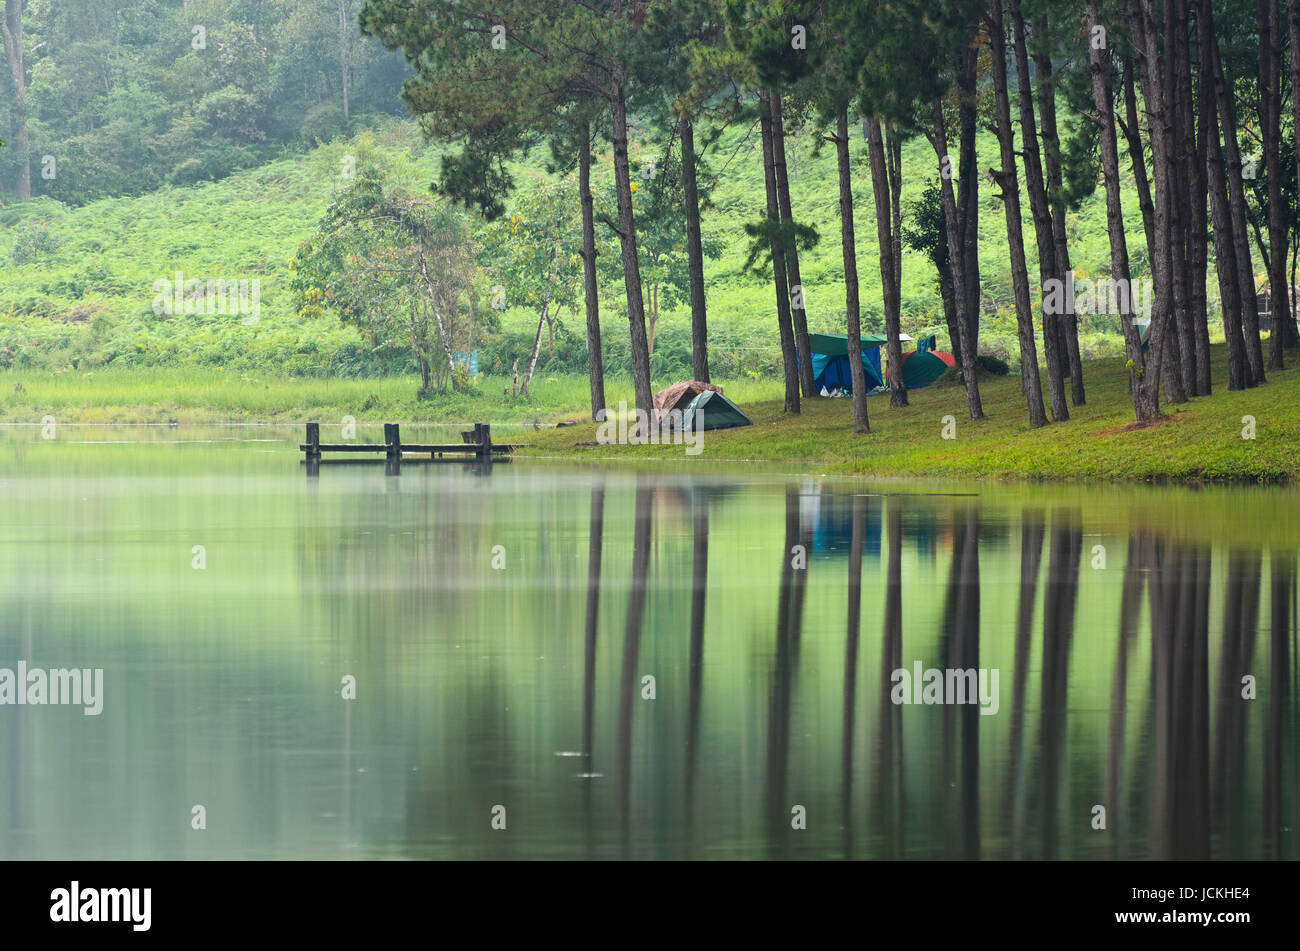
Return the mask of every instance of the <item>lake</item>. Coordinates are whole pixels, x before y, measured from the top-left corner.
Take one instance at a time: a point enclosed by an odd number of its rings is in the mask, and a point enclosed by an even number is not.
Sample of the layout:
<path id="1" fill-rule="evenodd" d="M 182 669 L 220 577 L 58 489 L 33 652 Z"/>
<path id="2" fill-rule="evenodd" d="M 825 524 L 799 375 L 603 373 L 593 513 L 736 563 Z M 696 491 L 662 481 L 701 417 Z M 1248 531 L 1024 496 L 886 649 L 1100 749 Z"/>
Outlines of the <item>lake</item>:
<path id="1" fill-rule="evenodd" d="M 301 464 L 300 427 L 61 427 L 47 440 L 38 426 L 0 428 L 0 669 L 102 669 L 101 712 L 50 703 L 0 704 L 0 852 L 9 859 L 791 858 L 1295 858 L 1297 822 L 1296 548 L 1300 543 L 1300 492 L 1293 488 L 1078 487 L 855 480 L 760 466 L 716 468 L 694 459 L 639 470 L 536 459 L 503 464 L 324 464 L 313 475 Z M 406 441 L 448 434 L 403 425 Z"/>

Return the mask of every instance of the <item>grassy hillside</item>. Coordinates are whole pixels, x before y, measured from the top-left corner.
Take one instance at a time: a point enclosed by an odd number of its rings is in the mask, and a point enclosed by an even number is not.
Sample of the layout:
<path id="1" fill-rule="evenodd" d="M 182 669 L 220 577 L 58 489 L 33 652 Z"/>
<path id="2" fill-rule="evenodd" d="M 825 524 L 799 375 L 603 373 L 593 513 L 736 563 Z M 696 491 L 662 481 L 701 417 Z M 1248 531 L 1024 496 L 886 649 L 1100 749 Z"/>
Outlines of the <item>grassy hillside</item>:
<path id="1" fill-rule="evenodd" d="M 60 371 L 77 375 L 100 373 L 105 366 L 201 369 L 278 378 L 365 373 L 356 361 L 357 335 L 330 318 L 305 322 L 297 316 L 286 267 L 299 241 L 309 234 L 340 183 L 344 156 L 377 154 L 397 163 L 403 178 L 418 189 L 433 178 L 438 157 L 407 121 L 386 121 L 362 140 L 337 141 L 216 182 L 163 189 L 141 197 L 103 200 L 70 211 L 47 199 L 0 209 L 0 369 Z M 757 218 L 763 202 L 761 162 L 755 130 L 732 129 L 709 160 L 718 182 L 703 228 L 720 242 L 723 253 L 706 268 L 713 359 L 724 376 L 770 375 L 779 365 L 771 283 L 742 269 L 749 245 L 742 225 Z M 801 259 L 810 321 L 814 331 L 843 329 L 843 282 L 834 155 L 812 152 L 813 136 L 804 134 L 791 141 L 791 186 L 796 215 L 819 228 L 823 240 Z M 180 271 L 187 277 L 259 279 L 261 310 L 255 327 L 227 315 L 158 317 L 152 312 L 153 282 Z M 1016 358 L 1002 206 L 987 186 L 982 191 L 981 241 L 985 312 L 982 350 Z M 878 330 L 883 324 L 870 185 L 859 148 L 856 198 L 865 327 Z M 914 334 L 944 328 L 933 268 L 923 255 L 907 252 L 904 262 L 904 329 Z M 1082 277 L 1100 273 L 1108 260 L 1103 203 L 1099 192 L 1068 218 L 1077 273 Z M 654 368 L 657 381 L 680 377 L 688 367 L 689 331 L 683 307 L 661 317 Z M 602 288 L 603 321 L 611 357 L 606 370 L 616 377 L 626 373 L 626 326 L 620 286 Z M 918 197 L 935 164 L 927 144 L 918 140 L 904 150 L 905 205 Z M 1085 355 L 1116 353 L 1118 337 L 1084 328 Z M 512 310 L 504 318 L 502 332 L 525 330 L 536 316 Z M 563 315 L 561 335 L 575 344 L 583 331 L 581 315 Z M 540 172 L 520 165 L 516 176 L 524 193 L 534 187 Z M 594 188 L 599 192 L 610 178 L 607 157 L 600 159 Z M 988 137 L 981 140 L 982 165 L 991 164 L 997 149 Z M 656 154 L 644 132 L 633 159 Z M 1141 235 L 1136 203 L 1130 210 L 1132 234 Z M 612 247 L 613 236 L 606 230 L 600 239 Z M 545 349 L 539 374 L 547 374 Z M 542 383 L 535 398 L 547 400 Z"/>

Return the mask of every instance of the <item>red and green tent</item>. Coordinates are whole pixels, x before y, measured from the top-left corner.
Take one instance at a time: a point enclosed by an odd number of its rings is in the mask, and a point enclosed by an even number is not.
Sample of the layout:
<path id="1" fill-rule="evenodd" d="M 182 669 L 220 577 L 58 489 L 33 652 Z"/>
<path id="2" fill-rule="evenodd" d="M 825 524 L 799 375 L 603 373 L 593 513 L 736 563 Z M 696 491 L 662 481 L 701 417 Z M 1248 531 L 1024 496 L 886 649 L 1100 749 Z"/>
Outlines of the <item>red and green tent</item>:
<path id="1" fill-rule="evenodd" d="M 955 358 L 951 353 L 933 350 L 903 352 L 902 359 L 902 380 L 907 389 L 917 389 L 927 386 L 935 381 L 948 369 L 955 366 Z M 892 368 L 886 365 L 886 377 L 888 380 Z"/>

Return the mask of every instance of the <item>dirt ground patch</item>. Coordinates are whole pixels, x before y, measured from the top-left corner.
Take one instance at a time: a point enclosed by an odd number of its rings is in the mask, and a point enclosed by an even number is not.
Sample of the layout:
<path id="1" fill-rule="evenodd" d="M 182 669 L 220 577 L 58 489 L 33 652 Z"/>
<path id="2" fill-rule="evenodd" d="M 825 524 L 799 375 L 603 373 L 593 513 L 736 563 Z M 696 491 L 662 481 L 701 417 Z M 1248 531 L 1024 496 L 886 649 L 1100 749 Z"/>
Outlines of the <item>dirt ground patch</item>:
<path id="1" fill-rule="evenodd" d="M 1092 433 L 1093 436 L 1103 436 L 1120 435 L 1142 430 L 1162 427 L 1179 421 L 1187 416 L 1187 414 L 1181 414 L 1177 416 L 1162 415 L 1153 420 L 1147 421 L 1138 421 L 1122 426 L 1102 430 Z"/>

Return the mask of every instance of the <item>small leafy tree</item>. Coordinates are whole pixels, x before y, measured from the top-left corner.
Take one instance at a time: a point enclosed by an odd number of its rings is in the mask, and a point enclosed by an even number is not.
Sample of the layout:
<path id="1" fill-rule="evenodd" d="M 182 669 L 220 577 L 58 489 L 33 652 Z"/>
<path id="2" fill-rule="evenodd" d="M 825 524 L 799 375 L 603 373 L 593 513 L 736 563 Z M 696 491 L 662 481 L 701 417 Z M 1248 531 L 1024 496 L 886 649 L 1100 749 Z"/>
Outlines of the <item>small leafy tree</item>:
<path id="1" fill-rule="evenodd" d="M 566 175 L 555 182 L 541 181 L 535 192 L 520 200 L 511 214 L 496 219 L 483 230 L 482 243 L 484 259 L 493 262 L 488 275 L 506 304 L 538 308 L 537 330 L 522 384 L 522 395 L 527 395 L 540 353 L 543 329 L 549 330 L 553 345 L 555 316 L 561 308 L 576 309 L 583 274 L 581 222 L 572 210 L 577 203 L 577 183 L 573 175 Z"/>
<path id="2" fill-rule="evenodd" d="M 381 172 L 369 166 L 330 204 L 315 233 L 299 247 L 293 262 L 293 288 L 302 302 L 300 315 L 313 318 L 332 310 L 342 321 L 358 328 L 374 346 L 408 346 L 421 373 L 420 400 L 449 385 L 462 390 L 467 378 L 455 372 L 454 351 L 471 347 L 476 315 L 477 286 L 474 251 L 463 216 L 444 201 L 414 196 L 399 187 L 386 187 Z"/>

